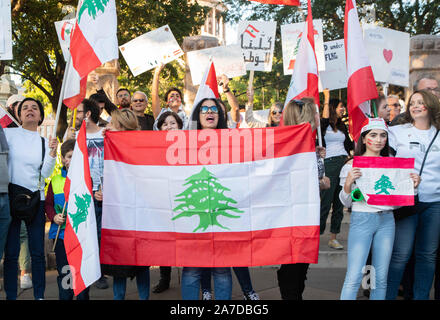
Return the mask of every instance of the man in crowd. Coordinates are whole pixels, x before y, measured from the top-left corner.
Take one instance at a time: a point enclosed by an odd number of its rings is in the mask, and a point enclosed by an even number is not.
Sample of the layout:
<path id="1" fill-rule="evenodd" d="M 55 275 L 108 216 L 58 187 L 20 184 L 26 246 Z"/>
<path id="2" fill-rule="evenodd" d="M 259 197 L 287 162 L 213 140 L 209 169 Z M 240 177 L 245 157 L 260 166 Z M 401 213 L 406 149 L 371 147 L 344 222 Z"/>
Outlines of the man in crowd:
<path id="1" fill-rule="evenodd" d="M 390 110 L 390 121 L 391 121 L 397 116 L 401 113 L 401 106 L 399 102 L 399 97 L 396 95 L 389 95 L 387 98 L 387 106 Z"/>
<path id="2" fill-rule="evenodd" d="M 433 75 L 427 74 L 423 74 L 414 84 L 414 91 L 419 90 L 427 90 L 438 97 L 440 100 L 440 89 L 438 81 Z"/>
<path id="3" fill-rule="evenodd" d="M 117 100 L 117 104 L 119 109 L 125 108 L 129 108 L 131 104 L 131 94 L 129 90 L 125 88 L 120 88 L 117 92 L 116 96 Z"/>
<path id="4" fill-rule="evenodd" d="M 154 118 L 153 116 L 149 115 L 146 114 L 145 111 L 147 107 L 148 101 L 147 96 L 144 92 L 138 91 L 137 91 L 133 93 L 132 97 L 131 108 L 132 110 L 136 115 L 138 119 L 139 125 L 141 130 L 153 130 Z"/>

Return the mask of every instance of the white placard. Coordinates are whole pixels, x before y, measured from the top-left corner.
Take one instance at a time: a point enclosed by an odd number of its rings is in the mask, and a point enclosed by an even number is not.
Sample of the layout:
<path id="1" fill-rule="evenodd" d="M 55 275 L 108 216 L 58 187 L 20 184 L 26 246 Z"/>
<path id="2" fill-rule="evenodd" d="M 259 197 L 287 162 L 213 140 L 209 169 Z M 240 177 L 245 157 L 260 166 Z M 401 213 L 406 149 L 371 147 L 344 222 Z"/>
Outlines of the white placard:
<path id="1" fill-rule="evenodd" d="M 75 18 L 72 19 L 59 21 L 55 22 L 55 27 L 57 32 L 58 38 L 62 51 L 65 61 L 67 61 L 70 57 L 70 40 L 74 25 L 75 25 Z"/>
<path id="2" fill-rule="evenodd" d="M 374 76 L 375 81 L 406 87 L 409 85 L 409 53 L 410 37 L 409 33 L 402 32 L 386 28 L 379 27 L 371 24 L 363 24 L 364 40 L 367 52 Z"/>
<path id="3" fill-rule="evenodd" d="M 273 55 L 275 43 L 276 25 L 276 21 L 240 21 L 237 31 L 238 37 L 237 42 L 241 47 L 246 67 L 246 70 L 262 71 L 269 72 L 272 70 Z"/>
<path id="4" fill-rule="evenodd" d="M 326 42 L 324 42 L 325 71 L 319 72 L 319 89 L 322 93 L 323 88 L 327 88 L 330 90 L 334 90 L 343 88 L 347 88 L 348 74 L 347 76 L 344 39 L 339 39 L 341 40 L 337 40 Z"/>
<path id="5" fill-rule="evenodd" d="M 246 69 L 240 45 L 236 44 L 235 45 L 221 46 L 201 50 L 193 51 L 187 53 L 187 60 L 190 68 L 192 81 L 195 86 L 200 84 L 204 73 L 209 62 L 211 56 L 214 63 L 217 77 L 224 73 L 229 78 L 241 76 L 246 74 Z"/>
<path id="6" fill-rule="evenodd" d="M 300 36 L 304 29 L 305 21 L 300 23 L 288 24 L 281 26 L 282 49 L 283 57 L 283 63 L 284 75 L 291 75 L 293 71 L 294 61 L 295 63 L 298 47 L 299 49 Z M 317 59 L 318 67 L 318 71 L 322 71 L 325 70 L 325 63 L 323 41 L 323 37 L 322 20 L 318 19 L 314 20 L 313 19 L 315 42 L 315 51 Z"/>
<path id="7" fill-rule="evenodd" d="M 134 76 L 137 76 L 142 73 L 158 66 L 162 63 L 166 64 L 176 59 L 184 54 L 183 50 L 181 49 L 168 25 L 166 25 L 144 34 L 134 39 L 119 47 L 120 50 L 126 62 Z"/>
<path id="8" fill-rule="evenodd" d="M 13 60 L 12 45 L 12 36 L 11 13 L 11 1 L 7 0 L 0 0 L 0 60 Z"/>

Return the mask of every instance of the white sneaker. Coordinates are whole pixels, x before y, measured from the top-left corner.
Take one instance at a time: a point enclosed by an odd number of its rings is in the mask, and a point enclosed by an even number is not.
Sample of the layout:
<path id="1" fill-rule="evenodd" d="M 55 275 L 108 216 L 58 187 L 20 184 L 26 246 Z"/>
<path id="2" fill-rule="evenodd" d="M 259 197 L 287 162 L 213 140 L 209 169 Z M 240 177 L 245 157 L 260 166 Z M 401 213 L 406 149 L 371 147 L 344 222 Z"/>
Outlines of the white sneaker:
<path id="1" fill-rule="evenodd" d="M 260 300 L 259 296 L 256 292 L 252 290 L 252 291 L 249 292 L 244 295 L 244 300 Z"/>
<path id="2" fill-rule="evenodd" d="M 344 248 L 338 241 L 339 240 L 334 239 L 329 241 L 328 246 L 331 248 L 340 250 Z"/>
<path id="3" fill-rule="evenodd" d="M 23 289 L 29 289 L 33 287 L 32 282 L 32 280 L 29 273 L 27 273 L 20 277 L 20 288 Z"/>
<path id="4" fill-rule="evenodd" d="M 207 291 L 203 291 L 202 298 L 202 300 L 212 300 L 212 296 L 211 292 Z"/>

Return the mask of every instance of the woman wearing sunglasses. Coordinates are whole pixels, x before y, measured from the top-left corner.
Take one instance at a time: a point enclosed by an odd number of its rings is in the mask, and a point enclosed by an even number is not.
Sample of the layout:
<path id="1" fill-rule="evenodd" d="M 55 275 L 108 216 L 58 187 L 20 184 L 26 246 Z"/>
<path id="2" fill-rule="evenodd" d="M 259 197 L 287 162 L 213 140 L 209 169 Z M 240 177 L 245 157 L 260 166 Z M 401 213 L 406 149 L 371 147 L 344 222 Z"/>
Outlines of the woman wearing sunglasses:
<path id="1" fill-rule="evenodd" d="M 196 124 L 197 130 L 210 129 L 227 129 L 227 125 L 225 115 L 219 103 L 216 99 L 209 98 L 205 98 L 197 104 L 192 115 L 191 121 Z M 181 291 L 183 300 L 198 300 L 201 284 L 202 272 L 207 268 L 197 267 L 184 267 L 182 272 Z M 232 294 L 232 280 L 231 269 L 228 267 L 215 267 L 211 269 L 214 280 L 215 299 L 219 300 L 231 300 Z"/>
<path id="2" fill-rule="evenodd" d="M 283 104 L 279 102 L 274 102 L 270 108 L 267 122 L 260 121 L 254 118 L 253 113 L 253 105 L 254 89 L 248 89 L 247 93 L 248 99 L 248 103 L 246 104 L 245 121 L 249 128 L 275 127 L 280 124 L 281 117 L 283 110 Z"/>
<path id="3" fill-rule="evenodd" d="M 349 137 L 347 128 L 342 119 L 345 112 L 345 107 L 342 101 L 335 99 L 329 99 L 329 93 L 327 89 L 324 93 L 325 99 L 321 122 L 321 130 L 323 145 L 326 149 L 326 156 L 324 161 L 325 171 L 325 175 L 330 178 L 330 188 L 322 191 L 321 198 L 320 229 L 320 233 L 323 234 L 326 227 L 326 223 L 331 207 L 332 209 L 332 215 L 330 227 L 330 240 L 328 246 L 334 249 L 343 249 L 343 246 L 337 241 L 336 237 L 340 230 L 343 217 L 343 206 L 339 198 L 339 193 L 342 188 L 340 185 L 339 174 L 353 147 L 353 143 Z"/>

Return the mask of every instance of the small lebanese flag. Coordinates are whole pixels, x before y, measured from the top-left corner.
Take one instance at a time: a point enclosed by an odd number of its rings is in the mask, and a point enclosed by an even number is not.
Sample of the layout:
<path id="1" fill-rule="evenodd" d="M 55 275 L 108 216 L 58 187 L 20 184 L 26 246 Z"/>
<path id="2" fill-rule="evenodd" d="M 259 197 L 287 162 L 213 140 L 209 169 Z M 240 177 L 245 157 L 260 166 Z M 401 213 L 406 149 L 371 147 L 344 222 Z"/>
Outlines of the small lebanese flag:
<path id="1" fill-rule="evenodd" d="M 104 185 L 101 249 L 101 262 L 105 264 L 204 267 L 256 266 L 297 263 L 317 263 L 319 248 L 319 222 L 320 202 L 315 144 L 309 123 L 301 125 L 271 128 L 241 129 L 107 132 L 105 140 Z"/>
<path id="2" fill-rule="evenodd" d="M 313 97 L 317 105 L 319 105 L 318 75 L 317 58 L 316 60 L 315 46 L 312 11 L 310 0 L 308 0 L 308 14 L 300 42 L 295 64 L 293 71 L 291 80 L 285 102 L 285 106 L 293 99 L 300 99 L 304 97 Z"/>
<path id="3" fill-rule="evenodd" d="M 369 205 L 388 206 L 409 206 L 414 205 L 414 185 L 413 181 L 410 177 L 410 173 L 414 172 L 414 158 L 380 157 L 367 157 L 355 156 L 353 162 L 353 167 L 361 168 L 362 176 L 356 180 L 356 184 L 359 188 L 363 195 Z"/>
<path id="4" fill-rule="evenodd" d="M 346 0 L 344 30 L 344 37 L 348 78 L 347 91 L 347 106 L 349 118 L 349 128 L 350 134 L 356 143 L 358 140 L 362 126 L 367 117 L 371 115 L 370 100 L 378 97 L 377 89 L 372 70 L 365 47 L 361 28 L 359 21 L 355 0 Z"/>
<path id="5" fill-rule="evenodd" d="M 220 96 L 218 90 L 217 78 L 214 64 L 212 60 L 211 60 L 208 65 L 203 77 L 195 98 L 191 112 L 189 124 L 189 129 L 197 129 L 197 124 L 191 121 L 194 110 L 198 103 L 202 100 L 206 98 L 210 98 L 219 99 Z"/>
<path id="6" fill-rule="evenodd" d="M 0 124 L 2 127 L 3 128 L 7 128 L 13 121 L 12 116 L 2 107 L 0 107 Z"/>
<path id="7" fill-rule="evenodd" d="M 246 33 L 250 35 L 251 37 L 256 38 L 256 35 L 254 34 L 261 32 L 252 25 L 250 23 L 245 30 L 244 33 Z"/>
<path id="8" fill-rule="evenodd" d="M 300 5 L 300 1 L 298 0 L 248 0 L 262 3 L 267 4 L 285 5 L 294 6 L 298 6 Z"/>
<path id="9" fill-rule="evenodd" d="M 89 1 L 80 1 L 78 7 L 76 20 L 70 42 L 70 48 L 71 60 L 70 67 L 64 72 L 68 72 L 65 88 L 64 98 L 63 102 L 71 109 L 76 108 L 80 102 L 84 99 L 86 92 L 87 77 L 89 73 L 104 63 L 118 58 L 117 23 L 115 0 L 109 0 L 107 1 L 100 1 L 101 5 L 94 7 L 92 11 L 88 6 L 96 6 Z"/>
<path id="10" fill-rule="evenodd" d="M 73 288 L 75 295 L 77 295 L 90 285 L 100 278 L 101 274 L 99 255 L 99 250 L 92 187 L 86 140 L 86 125 L 84 120 L 78 134 L 66 180 L 63 194 L 68 195 L 67 215 L 64 239 L 64 243 L 69 264 L 71 269 Z"/>

